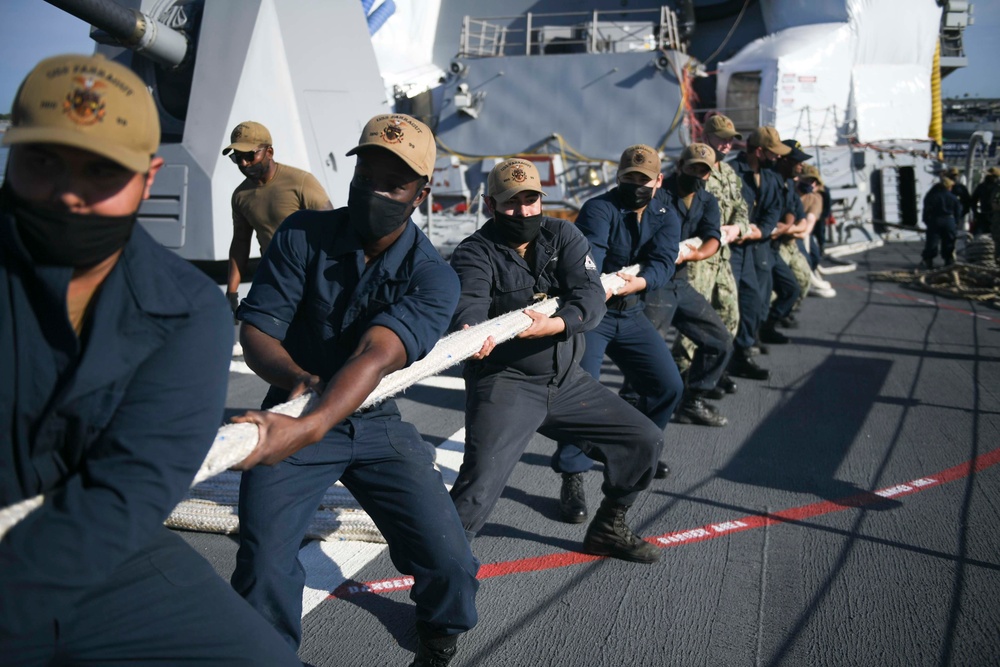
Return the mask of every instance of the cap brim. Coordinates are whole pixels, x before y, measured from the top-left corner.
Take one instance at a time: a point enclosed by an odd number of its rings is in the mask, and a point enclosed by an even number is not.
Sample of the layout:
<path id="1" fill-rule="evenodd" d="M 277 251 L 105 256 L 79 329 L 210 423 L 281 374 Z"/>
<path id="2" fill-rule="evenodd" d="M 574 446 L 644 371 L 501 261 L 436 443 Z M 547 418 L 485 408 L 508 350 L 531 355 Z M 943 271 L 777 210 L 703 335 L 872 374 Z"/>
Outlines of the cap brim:
<path id="1" fill-rule="evenodd" d="M 779 156 L 787 156 L 792 152 L 792 148 L 781 143 L 780 143 L 767 149 Z"/>
<path id="2" fill-rule="evenodd" d="M 708 134 L 723 139 L 729 139 L 736 138 L 742 141 L 744 136 L 739 132 L 733 131 L 719 130 L 721 131 L 709 131 Z"/>
<path id="3" fill-rule="evenodd" d="M 636 172 L 641 173 L 646 176 L 653 180 L 661 173 L 657 171 L 655 174 L 651 174 L 648 170 L 633 166 L 627 168 L 623 170 L 619 170 L 617 173 L 618 177 L 631 173 Z"/>
<path id="4" fill-rule="evenodd" d="M 505 202 L 510 199 L 518 193 L 528 191 L 537 193 L 541 196 L 547 196 L 545 192 L 531 188 L 512 188 L 495 195 L 488 195 L 491 197 L 499 204 Z"/>
<path id="5" fill-rule="evenodd" d="M 813 158 L 813 156 L 804 152 L 799 149 L 793 148 L 790 153 L 790 157 L 794 160 L 800 162 L 805 162 Z"/>
<path id="6" fill-rule="evenodd" d="M 222 151 L 222 155 L 227 155 L 234 150 L 238 152 L 249 152 L 254 151 L 258 148 L 258 144 L 247 142 L 238 142 L 229 145 Z"/>
<path id="7" fill-rule="evenodd" d="M 364 149 L 379 149 L 384 150 L 394 155 L 405 163 L 412 170 L 419 176 L 423 176 L 429 179 L 433 179 L 433 174 L 422 173 L 420 166 L 407 156 L 399 153 L 389 147 L 377 144 L 360 144 L 349 150 L 345 155 L 350 156 L 355 155 L 360 151 Z"/>
<path id="8" fill-rule="evenodd" d="M 698 158 L 700 159 L 692 159 L 685 161 L 684 166 L 682 170 L 687 174 L 688 167 L 695 165 L 701 165 L 705 167 L 710 170 L 715 166 L 709 161 L 705 160 Z"/>
<path id="9" fill-rule="evenodd" d="M 3 145 L 32 144 L 56 144 L 88 151 L 111 160 L 136 173 L 145 173 L 149 171 L 152 155 L 122 147 L 72 129 L 48 127 L 25 128 L 11 127 L 3 134 Z"/>

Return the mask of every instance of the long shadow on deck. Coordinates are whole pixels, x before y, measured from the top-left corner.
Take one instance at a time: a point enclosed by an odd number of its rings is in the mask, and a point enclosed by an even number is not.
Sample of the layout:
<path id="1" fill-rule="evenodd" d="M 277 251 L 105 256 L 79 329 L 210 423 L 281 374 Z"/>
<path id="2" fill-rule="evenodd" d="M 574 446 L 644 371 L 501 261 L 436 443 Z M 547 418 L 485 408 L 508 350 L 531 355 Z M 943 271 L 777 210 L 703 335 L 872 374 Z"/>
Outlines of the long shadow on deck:
<path id="1" fill-rule="evenodd" d="M 865 493 L 851 482 L 836 479 L 836 475 L 850 449 L 854 445 L 891 369 L 891 360 L 837 356 L 828 357 L 801 387 L 767 416 L 718 474 L 720 478 L 740 483 L 804 493 L 813 493 L 832 502 Z"/>

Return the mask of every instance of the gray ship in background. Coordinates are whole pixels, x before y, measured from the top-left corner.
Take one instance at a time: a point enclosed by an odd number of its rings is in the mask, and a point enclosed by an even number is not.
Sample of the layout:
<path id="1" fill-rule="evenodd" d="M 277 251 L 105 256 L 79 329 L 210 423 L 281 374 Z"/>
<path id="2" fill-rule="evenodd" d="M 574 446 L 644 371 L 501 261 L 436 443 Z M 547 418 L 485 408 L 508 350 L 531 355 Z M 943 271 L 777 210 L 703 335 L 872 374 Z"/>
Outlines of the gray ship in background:
<path id="1" fill-rule="evenodd" d="M 927 0 L 676 0 L 666 3 L 619 0 L 510 0 L 501 6 L 485 0 L 117 0 L 47 0 L 91 24 L 97 50 L 132 67 L 149 85 L 160 109 L 166 163 L 139 218 L 156 239 L 192 262 L 224 262 L 231 238 L 230 194 L 243 177 L 220 152 L 235 124 L 251 118 L 271 128 L 276 160 L 310 170 L 324 184 L 335 206 L 344 205 L 354 162 L 345 156 L 369 116 L 396 110 L 420 117 L 436 131 L 440 153 L 431 201 L 419 221 L 444 254 L 484 221 L 479 204 L 487 172 L 502 157 L 523 154 L 536 162 L 545 181 L 547 212 L 571 218 L 585 200 L 613 186 L 616 162 L 623 147 L 636 143 L 654 144 L 669 159 L 699 137 L 700 121 L 710 108 L 728 114 L 744 134 L 760 125 L 772 125 L 812 154 L 834 199 L 833 242 L 891 234 L 904 237 L 918 226 L 923 195 L 940 170 L 940 76 L 966 64 L 960 41 L 971 10 L 968 2 Z M 973 186 L 985 166 L 981 151 L 993 137 L 972 142 L 966 177 Z"/>

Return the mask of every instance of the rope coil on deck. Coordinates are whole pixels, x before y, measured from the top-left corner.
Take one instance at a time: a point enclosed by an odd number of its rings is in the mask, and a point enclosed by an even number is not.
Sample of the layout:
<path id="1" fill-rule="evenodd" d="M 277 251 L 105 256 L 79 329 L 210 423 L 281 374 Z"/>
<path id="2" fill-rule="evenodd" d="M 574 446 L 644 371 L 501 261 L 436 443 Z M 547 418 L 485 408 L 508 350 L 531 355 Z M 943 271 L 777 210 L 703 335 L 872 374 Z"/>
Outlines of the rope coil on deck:
<path id="1" fill-rule="evenodd" d="M 177 507 L 165 523 L 170 527 L 214 532 L 233 533 L 238 529 L 233 488 L 238 489 L 239 474 L 229 472 L 220 482 L 202 487 L 204 482 L 223 473 L 246 458 L 257 445 L 258 429 L 255 424 L 242 423 L 222 425 L 193 482 L 191 496 Z M 442 338 L 423 359 L 385 377 L 358 409 L 363 409 L 381 403 L 423 379 L 437 374 L 475 354 L 489 336 L 493 336 L 497 344 L 510 340 L 529 327 L 532 321 L 521 309 L 511 312 Z M 344 508 L 357 507 L 357 503 L 343 487 L 333 486 L 324 498 L 321 507 L 310 528 L 309 536 L 319 539 L 351 539 L 384 542 L 364 511 Z M 43 496 L 37 496 L 0 510 L 0 539 L 21 520 L 44 502 Z M 313 392 L 274 407 L 271 411 L 296 418 L 311 408 L 319 398 Z M 548 298 L 529 306 L 533 310 L 551 316 L 560 306 L 557 298 Z M 615 293 L 626 283 L 616 273 L 601 275 L 602 287 Z M 631 265 L 617 273 L 638 274 L 639 265 Z"/>
<path id="2" fill-rule="evenodd" d="M 868 274 L 869 280 L 895 282 L 900 283 L 912 288 L 949 298 L 966 299 L 983 303 L 1000 309 L 1000 270 L 995 260 L 993 239 L 988 236 L 980 235 L 969 240 L 964 251 L 966 262 L 953 264 L 941 268 L 924 271 L 918 270 L 895 270 L 872 272 Z"/>

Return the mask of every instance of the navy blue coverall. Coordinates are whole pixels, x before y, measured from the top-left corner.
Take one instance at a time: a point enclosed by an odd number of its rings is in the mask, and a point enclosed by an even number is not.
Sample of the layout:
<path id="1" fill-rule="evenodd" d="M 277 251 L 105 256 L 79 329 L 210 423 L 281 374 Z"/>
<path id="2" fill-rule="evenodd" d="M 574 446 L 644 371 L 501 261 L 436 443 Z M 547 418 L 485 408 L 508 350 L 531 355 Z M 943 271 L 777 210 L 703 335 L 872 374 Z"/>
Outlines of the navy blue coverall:
<path id="1" fill-rule="evenodd" d="M 605 314 L 605 294 L 585 236 L 568 221 L 545 217 L 539 235 L 523 258 L 505 243 L 492 219 L 458 246 L 450 260 L 462 284 L 462 294 L 451 325 L 456 330 L 517 310 L 524 310 L 543 297 L 559 297 L 561 305 L 553 316 L 562 318 L 566 326 L 562 334 L 532 339 L 513 339 L 498 345 L 486 359 L 466 361 L 464 372 L 466 384 L 466 440 L 464 460 L 451 494 L 470 538 L 480 530 L 500 496 L 508 478 L 535 431 L 553 439 L 575 442 L 587 454 L 605 462 L 603 493 L 623 505 L 631 505 L 652 480 L 663 442 L 663 430 L 580 368 L 582 333 L 594 327 Z"/>
<path id="2" fill-rule="evenodd" d="M 607 303 L 607 313 L 596 327 L 585 334 L 586 348 L 581 363 L 583 369 L 599 380 L 604 353 L 613 360 L 640 398 L 640 410 L 661 429 L 665 429 L 682 397 L 683 382 L 666 342 L 644 313 L 645 302 L 641 293 L 623 297 L 613 296 Z M 655 198 L 647 205 L 640 222 L 635 212 L 624 207 L 618 197 L 618 187 L 587 201 L 578 215 L 576 226 L 587 238 L 600 273 L 612 273 L 632 264 L 641 264 L 638 276 L 646 279 L 646 292 L 664 287 L 674 274 L 681 236 L 681 222 L 676 212 Z M 570 442 L 560 442 L 551 463 L 557 473 L 576 473 L 588 470 L 594 462 Z"/>
<path id="3" fill-rule="evenodd" d="M 301 540 L 326 490 L 339 479 L 371 517 L 387 541 L 394 567 L 415 579 L 410 595 L 416 605 L 417 630 L 423 638 L 460 633 L 476 625 L 477 564 L 439 471 L 434 468 L 434 451 L 411 424 L 402 421 L 394 400 L 388 400 L 372 408 L 354 413 L 331 429 L 319 442 L 308 446 L 274 466 L 258 466 L 243 473 L 240 491 L 240 544 L 232 585 L 297 648 L 301 635 L 301 603 L 305 572 L 297 557 Z M 238 318 L 279 341 L 298 366 L 328 382 L 355 351 L 364 332 L 375 325 L 392 329 L 405 347 L 408 365 L 424 356 L 445 333 L 459 295 L 458 279 L 422 232 L 409 220 L 402 235 L 383 253 L 366 266 L 362 242 L 350 225 L 347 207 L 331 211 L 298 211 L 285 220 L 275 235 L 257 271 L 252 288 L 238 311 Z M 287 400 L 288 391 L 272 385 L 263 403 L 264 409 Z"/>
<path id="4" fill-rule="evenodd" d="M 748 207 L 749 221 L 760 229 L 762 236 L 760 240 L 734 244 L 731 248 L 731 264 L 738 287 L 740 319 L 739 327 L 734 342 L 734 347 L 739 350 L 747 350 L 755 344 L 758 330 L 769 305 L 772 288 L 772 270 L 774 254 L 771 245 L 770 235 L 780 219 L 784 209 L 784 201 L 779 177 L 771 169 L 760 169 L 760 186 L 756 182 L 755 174 L 748 162 L 745 152 L 741 152 L 730 164 L 742 181 L 742 193 Z"/>
<path id="5" fill-rule="evenodd" d="M 954 261 L 954 253 L 957 234 L 957 224 L 962 214 L 962 206 L 960 200 L 945 187 L 939 183 L 930 189 L 925 196 L 922 216 L 926 229 L 926 237 L 922 258 L 929 263 L 938 255 L 938 249 L 940 245 L 940 253 L 945 262 L 949 264 Z"/>
<path id="6" fill-rule="evenodd" d="M 703 296 L 691 287 L 687 279 L 688 263 L 683 263 L 677 269 L 671 280 L 661 289 L 646 292 L 646 315 L 663 336 L 671 325 L 697 345 L 687 379 L 688 389 L 705 392 L 715 387 L 726 367 L 732 352 L 732 338 L 718 314 Z M 720 240 L 720 210 L 715 195 L 702 188 L 695 191 L 689 207 L 679 193 L 677 173 L 665 180 L 662 187 L 657 191 L 657 200 L 666 203 L 682 221 L 680 239 L 698 238 L 704 241 L 711 239 Z"/>
<path id="7" fill-rule="evenodd" d="M 22 666 L 60 664 L 300 665 L 296 657 L 269 625 L 218 576 L 212 566 L 162 523 L 187 491 L 215 436 L 223 416 L 232 346 L 232 316 L 219 289 L 198 270 L 158 244 L 138 226 L 95 297 L 79 338 L 67 317 L 67 291 L 73 268 L 36 265 L 24 249 L 10 216 L 0 214 L 0 508 L 44 493 L 46 502 L 9 531 L 0 543 L 0 663 Z"/>

